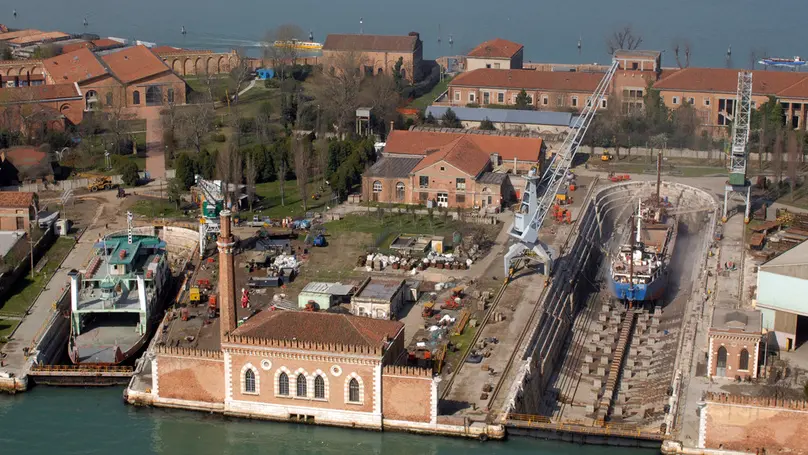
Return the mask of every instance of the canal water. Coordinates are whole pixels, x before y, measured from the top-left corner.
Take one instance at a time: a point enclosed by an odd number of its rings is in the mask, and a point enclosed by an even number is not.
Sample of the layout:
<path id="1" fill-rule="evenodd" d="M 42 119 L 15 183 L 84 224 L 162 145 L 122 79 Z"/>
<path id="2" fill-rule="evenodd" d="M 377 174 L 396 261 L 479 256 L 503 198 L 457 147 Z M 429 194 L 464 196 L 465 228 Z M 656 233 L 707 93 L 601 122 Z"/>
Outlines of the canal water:
<path id="1" fill-rule="evenodd" d="M 546 62 L 605 63 L 608 59 L 604 38 L 623 24 L 630 24 L 644 38 L 641 48 L 664 50 L 663 65 L 674 66 L 673 45 L 675 41 L 692 43 L 692 66 L 749 67 L 751 50 L 758 56 L 807 57 L 808 27 L 804 27 L 803 20 L 808 14 L 808 2 L 797 0 L 762 1 L 756 0 L 498 0 L 409 0 L 405 2 L 388 0 L 235 0 L 221 1 L 177 0 L 99 1 L 91 0 L 27 0 L 23 2 L 4 2 L 0 9 L 0 22 L 15 28 L 26 27 L 79 33 L 85 30 L 93 33 L 172 45 L 225 50 L 237 45 L 258 53 L 257 42 L 266 36 L 266 31 L 285 23 L 296 23 L 307 33 L 313 31 L 315 40 L 322 42 L 329 33 L 399 34 L 418 31 L 425 43 L 424 54 L 427 58 L 465 53 L 484 40 L 501 37 L 525 44 L 525 60 Z M 732 45 L 732 61 L 726 62 L 727 48 Z M 454 46 L 448 46 L 449 34 L 453 36 Z M 576 49 L 579 38 L 582 43 L 581 53 Z M 13 19 L 11 12 L 15 7 L 18 15 Z M 183 25 L 188 33 L 183 36 L 180 31 Z M 82 26 L 85 16 L 89 25 Z"/>
<path id="2" fill-rule="evenodd" d="M 294 424 L 230 419 L 215 415 L 182 411 L 132 407 L 122 403 L 121 388 L 73 389 L 38 387 L 32 391 L 14 396 L 0 396 L 0 453 L 19 455 L 57 454 L 62 455 L 136 455 L 159 454 L 182 455 L 253 455 L 257 454 L 290 455 L 330 454 L 439 455 L 513 455 L 517 454 L 548 455 L 650 455 L 657 451 L 587 446 L 522 438 L 512 438 L 505 442 L 488 442 L 387 432 L 383 433 Z"/>

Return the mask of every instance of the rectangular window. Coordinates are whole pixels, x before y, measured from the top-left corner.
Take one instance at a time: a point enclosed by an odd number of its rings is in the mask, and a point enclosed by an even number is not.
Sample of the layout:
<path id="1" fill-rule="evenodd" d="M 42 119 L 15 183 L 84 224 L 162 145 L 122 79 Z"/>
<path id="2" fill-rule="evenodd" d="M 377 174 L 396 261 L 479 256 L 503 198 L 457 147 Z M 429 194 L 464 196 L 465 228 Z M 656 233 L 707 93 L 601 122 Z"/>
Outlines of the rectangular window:
<path id="1" fill-rule="evenodd" d="M 419 187 L 422 188 L 428 188 L 429 186 L 429 177 L 427 176 L 419 176 Z"/>
<path id="2" fill-rule="evenodd" d="M 560 107 L 564 105 L 564 99 L 563 95 L 559 95 L 557 96 L 556 105 Z"/>
<path id="3" fill-rule="evenodd" d="M 546 95 L 542 97 L 542 105 L 547 106 L 549 103 L 549 99 Z"/>
<path id="4" fill-rule="evenodd" d="M 169 87 L 167 96 L 169 104 L 174 102 L 174 89 Z"/>
<path id="5" fill-rule="evenodd" d="M 459 204 L 465 204 L 465 195 L 463 194 L 456 194 L 456 203 Z"/>
<path id="6" fill-rule="evenodd" d="M 420 202 L 424 202 L 428 200 L 428 193 L 426 192 L 420 192 L 419 195 L 419 200 Z"/>
<path id="7" fill-rule="evenodd" d="M 693 97 L 689 97 L 688 99 L 688 103 L 691 105 L 694 105 L 695 103 L 695 99 Z"/>
<path id="8" fill-rule="evenodd" d="M 501 68 L 500 63 L 494 63 L 494 67 L 495 69 L 499 69 Z"/>
<path id="9" fill-rule="evenodd" d="M 488 92 L 483 92 L 483 104 L 490 104 L 490 93 Z"/>
<path id="10" fill-rule="evenodd" d="M 17 222 L 17 230 L 24 230 L 24 218 L 22 217 L 18 217 L 16 218 Z"/>
<path id="11" fill-rule="evenodd" d="M 461 99 L 461 93 L 458 89 L 458 91 L 455 91 L 454 96 L 454 100 L 456 101 L 460 101 Z"/>
<path id="12" fill-rule="evenodd" d="M 465 178 L 457 178 L 456 181 L 456 189 L 459 190 L 465 190 L 466 188 L 466 183 Z"/>
<path id="13" fill-rule="evenodd" d="M 533 105 L 532 95 L 528 95 L 527 98 L 527 102 L 529 105 Z"/>
<path id="14" fill-rule="evenodd" d="M 504 92 L 499 92 L 497 95 L 497 102 L 501 104 L 504 103 L 505 96 Z"/>
<path id="15" fill-rule="evenodd" d="M 710 98 L 706 97 L 704 99 L 704 106 L 710 106 L 711 104 Z"/>
<path id="16" fill-rule="evenodd" d="M 474 103 L 475 101 L 475 94 L 472 92 L 470 92 L 468 98 L 468 99 L 470 103 Z"/>
<path id="17" fill-rule="evenodd" d="M 679 103 L 679 98 L 677 96 L 673 96 L 672 99 L 672 104 L 674 105 L 678 105 Z"/>
<path id="18" fill-rule="evenodd" d="M 604 97 L 601 101 L 601 108 L 603 108 L 603 109 L 607 108 L 607 99 L 605 98 Z"/>
<path id="19" fill-rule="evenodd" d="M 491 64 L 486 64 L 486 68 L 490 69 L 491 68 Z"/>
<path id="20" fill-rule="evenodd" d="M 577 96 L 573 96 L 571 99 L 571 106 L 573 107 L 577 107 L 578 105 L 578 98 Z"/>

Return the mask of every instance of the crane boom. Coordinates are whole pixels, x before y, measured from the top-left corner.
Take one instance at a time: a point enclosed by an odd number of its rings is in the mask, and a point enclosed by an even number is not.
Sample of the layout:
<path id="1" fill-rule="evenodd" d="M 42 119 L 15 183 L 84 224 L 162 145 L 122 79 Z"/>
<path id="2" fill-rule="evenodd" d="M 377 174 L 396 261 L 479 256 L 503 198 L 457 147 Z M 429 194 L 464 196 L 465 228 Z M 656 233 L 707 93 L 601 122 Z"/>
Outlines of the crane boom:
<path id="1" fill-rule="evenodd" d="M 748 144 L 750 132 L 750 126 L 752 106 L 752 71 L 739 71 L 738 76 L 737 92 L 733 115 L 732 143 L 729 152 L 728 166 L 729 178 L 725 187 L 723 214 L 722 220 L 726 222 L 728 218 L 728 211 L 730 199 L 739 196 L 743 201 L 745 209 L 744 221 L 748 223 L 750 219 L 751 199 L 751 186 L 747 178 Z"/>
<path id="2" fill-rule="evenodd" d="M 612 79 L 618 67 L 618 62 L 614 60 L 606 72 L 561 146 L 551 159 L 543 174 L 539 175 L 539 168 L 535 165 L 526 176 L 526 186 L 509 232 L 516 241 L 510 248 L 504 259 L 505 273 L 509 277 L 515 261 L 529 257 L 537 257 L 546 264 L 544 272 L 549 275 L 552 264 L 552 256 L 548 247 L 539 241 L 539 231 L 555 200 L 556 195 L 572 165 L 575 156 L 588 128 L 601 104 L 610 90 Z"/>

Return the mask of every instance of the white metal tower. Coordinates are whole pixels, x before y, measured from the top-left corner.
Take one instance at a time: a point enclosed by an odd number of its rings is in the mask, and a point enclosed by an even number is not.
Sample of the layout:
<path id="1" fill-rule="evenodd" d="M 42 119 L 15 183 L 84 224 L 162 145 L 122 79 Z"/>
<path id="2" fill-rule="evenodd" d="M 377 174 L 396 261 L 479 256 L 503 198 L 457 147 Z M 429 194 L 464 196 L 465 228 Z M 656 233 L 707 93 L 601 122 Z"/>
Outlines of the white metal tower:
<path id="1" fill-rule="evenodd" d="M 543 174 L 539 175 L 539 165 L 533 167 L 525 178 L 527 183 L 509 233 L 516 241 L 509 249 L 504 258 L 505 276 L 510 276 L 515 263 L 520 260 L 537 260 L 544 264 L 543 274 L 549 275 L 552 267 L 553 257 L 549 247 L 539 240 L 539 231 L 556 198 L 557 193 L 570 169 L 579 146 L 598 109 L 610 90 L 612 79 L 618 67 L 618 62 L 614 59 L 612 64 L 604 75 L 592 96 L 588 100 L 576 123 L 557 152 L 549 162 Z"/>
<path id="2" fill-rule="evenodd" d="M 732 144 L 728 159 L 729 179 L 725 188 L 725 193 L 722 219 L 726 222 L 729 200 L 734 196 L 740 196 L 745 205 L 745 222 L 749 223 L 750 215 L 750 202 L 751 186 L 747 178 L 748 143 L 749 139 L 752 104 L 752 72 L 742 71 L 738 73 L 737 93 L 733 118 Z"/>

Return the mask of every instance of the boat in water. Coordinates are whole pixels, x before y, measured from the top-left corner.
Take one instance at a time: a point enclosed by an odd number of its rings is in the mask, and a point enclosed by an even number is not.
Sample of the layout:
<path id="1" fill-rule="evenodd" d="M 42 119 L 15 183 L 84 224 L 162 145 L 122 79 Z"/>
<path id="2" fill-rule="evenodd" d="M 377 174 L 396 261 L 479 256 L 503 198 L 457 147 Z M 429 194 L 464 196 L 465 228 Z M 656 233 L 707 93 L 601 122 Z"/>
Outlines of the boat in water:
<path id="1" fill-rule="evenodd" d="M 668 202 L 657 197 L 656 201 L 647 201 L 645 205 L 639 200 L 637 212 L 632 218 L 629 233 L 630 240 L 622 245 L 611 262 L 610 281 L 611 292 L 615 298 L 632 303 L 638 303 L 657 300 L 662 298 L 667 287 L 670 260 L 674 249 L 678 226 L 676 218 L 667 214 Z"/>
<path id="2" fill-rule="evenodd" d="M 801 59 L 799 56 L 796 56 L 792 58 L 780 58 L 774 57 L 761 59 L 758 63 L 759 63 L 765 66 L 781 66 L 796 67 L 805 65 L 806 61 Z"/>
<path id="3" fill-rule="evenodd" d="M 133 235 L 130 230 L 129 234 L 111 235 L 99 240 L 93 247 L 93 256 L 84 270 L 70 272 L 71 290 L 70 337 L 68 345 L 68 354 L 73 363 L 79 365 L 118 365 L 133 357 L 147 342 L 161 318 L 161 303 L 168 287 L 171 274 L 167 259 L 165 243 L 155 235 Z"/>
<path id="4" fill-rule="evenodd" d="M 292 48 L 302 50 L 317 51 L 323 49 L 323 44 L 321 43 L 310 41 L 300 41 L 296 39 L 290 40 L 282 40 L 274 41 L 272 44 L 273 47 L 284 48 Z"/>

